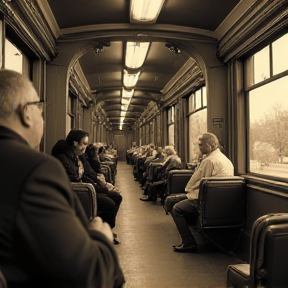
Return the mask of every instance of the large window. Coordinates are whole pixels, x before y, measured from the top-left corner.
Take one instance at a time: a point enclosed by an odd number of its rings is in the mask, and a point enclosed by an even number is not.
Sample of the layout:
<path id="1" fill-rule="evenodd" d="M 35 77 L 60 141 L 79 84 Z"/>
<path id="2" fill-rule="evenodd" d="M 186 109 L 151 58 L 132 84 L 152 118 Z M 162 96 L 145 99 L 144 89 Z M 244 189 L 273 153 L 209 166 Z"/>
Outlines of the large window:
<path id="1" fill-rule="evenodd" d="M 200 151 L 198 147 L 198 142 L 199 136 L 207 131 L 207 106 L 206 87 L 202 87 L 202 88 L 192 93 L 188 99 L 188 110 L 189 132 L 189 138 L 188 136 L 189 144 L 189 157 L 188 162 L 192 163 L 193 162 L 198 162 L 200 155 Z"/>
<path id="2" fill-rule="evenodd" d="M 30 63 L 28 57 L 10 41 L 6 38 L 5 41 L 5 59 L 4 68 L 7 69 L 13 70 L 25 75 L 29 78 L 31 73 Z"/>
<path id="3" fill-rule="evenodd" d="M 175 142 L 174 137 L 174 129 L 175 113 L 175 107 L 173 106 L 169 108 L 168 113 L 168 141 L 169 141 L 168 145 L 170 145 L 174 146 Z"/>
<path id="4" fill-rule="evenodd" d="M 255 173 L 277 177 L 288 177 L 288 52 L 288 33 L 250 57 L 245 61 L 246 91 L 248 97 L 249 131 L 249 153 L 248 170 Z"/>

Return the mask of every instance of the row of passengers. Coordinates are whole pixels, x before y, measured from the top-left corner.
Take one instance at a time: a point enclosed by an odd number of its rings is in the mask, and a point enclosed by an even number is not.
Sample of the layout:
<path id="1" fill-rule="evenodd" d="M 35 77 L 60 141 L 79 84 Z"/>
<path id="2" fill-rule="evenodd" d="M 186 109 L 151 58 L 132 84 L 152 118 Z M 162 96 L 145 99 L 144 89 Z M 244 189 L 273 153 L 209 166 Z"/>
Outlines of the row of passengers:
<path id="1" fill-rule="evenodd" d="M 158 152 L 155 150 L 155 146 L 153 143 L 147 144 L 149 145 L 136 146 L 136 144 L 132 144 L 134 145 L 129 149 L 126 152 L 127 163 L 129 164 L 136 165 L 137 163 L 137 159 L 148 156 L 155 154 L 154 155 Z"/>
<path id="2" fill-rule="evenodd" d="M 58 159 L 62 164 L 71 182 L 81 182 L 92 183 L 96 190 L 97 206 L 97 215 L 110 225 L 111 228 L 114 228 L 116 223 L 116 216 L 123 198 L 119 193 L 119 190 L 114 189 L 110 189 L 102 183 L 97 174 L 90 165 L 89 160 L 95 168 L 96 159 L 92 157 L 88 158 L 85 153 L 89 142 L 88 133 L 82 130 L 71 130 L 68 134 L 65 140 L 59 140 L 52 149 L 52 155 Z M 114 244 L 119 244 L 119 242 L 116 238 L 116 234 L 114 232 Z M 91 151 L 91 147 L 90 145 L 89 151 Z"/>
<path id="3" fill-rule="evenodd" d="M 144 191 L 144 197 L 140 198 L 141 201 L 156 201 L 158 194 L 160 197 L 163 204 L 165 192 L 167 188 L 167 181 L 168 175 L 170 171 L 175 170 L 181 169 L 182 165 L 181 160 L 177 154 L 173 146 L 165 146 L 163 153 L 161 151 L 152 158 L 151 156 L 146 157 L 146 161 L 144 163 L 147 169 L 144 173 L 148 175 L 152 169 L 153 163 L 157 163 L 157 168 L 155 174 L 157 175 L 152 175 L 152 179 L 146 179 L 144 186 L 143 185 Z"/>
<path id="4" fill-rule="evenodd" d="M 0 69 L 0 155 L 2 168 L 0 175 L 0 268 L 6 278 L 8 287 L 51 288 L 101 287 L 110 288 L 123 287 L 124 280 L 123 273 L 120 267 L 117 254 L 112 244 L 113 236 L 111 228 L 97 216 L 90 223 L 76 194 L 73 190 L 66 172 L 61 163 L 53 157 L 37 151 L 43 134 L 44 121 L 42 116 L 43 105 L 31 81 L 22 74 L 10 70 Z"/>
<path id="5" fill-rule="evenodd" d="M 142 185 L 145 180 L 144 180 L 146 177 L 144 173 L 146 168 L 146 164 L 147 159 L 151 158 L 155 158 L 156 153 L 157 155 L 157 151 L 155 148 L 154 144 L 150 144 L 148 145 L 144 145 L 137 148 L 136 148 L 131 156 L 131 161 L 133 164 L 133 173 L 135 180 L 139 180 Z"/>
<path id="6" fill-rule="evenodd" d="M 98 157 L 98 159 L 103 167 L 104 166 L 105 166 L 109 173 L 109 178 L 112 184 L 115 184 L 115 178 L 117 171 L 118 155 L 116 154 L 116 150 L 115 150 L 111 148 L 105 148 L 105 144 L 101 143 L 93 143 L 93 145 L 95 148 L 96 152 L 95 152 Z"/>

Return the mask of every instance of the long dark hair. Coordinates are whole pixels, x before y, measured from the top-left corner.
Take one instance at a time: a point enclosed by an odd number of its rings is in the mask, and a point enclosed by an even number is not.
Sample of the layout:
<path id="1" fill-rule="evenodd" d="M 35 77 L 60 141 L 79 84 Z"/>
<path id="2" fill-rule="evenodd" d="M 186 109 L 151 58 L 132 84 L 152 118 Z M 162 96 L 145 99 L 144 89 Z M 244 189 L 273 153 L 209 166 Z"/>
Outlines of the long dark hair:
<path id="1" fill-rule="evenodd" d="M 68 134 L 65 141 L 66 141 L 67 144 L 72 147 L 74 143 L 74 141 L 79 143 L 83 137 L 89 136 L 89 133 L 83 130 L 80 130 L 72 129 Z"/>

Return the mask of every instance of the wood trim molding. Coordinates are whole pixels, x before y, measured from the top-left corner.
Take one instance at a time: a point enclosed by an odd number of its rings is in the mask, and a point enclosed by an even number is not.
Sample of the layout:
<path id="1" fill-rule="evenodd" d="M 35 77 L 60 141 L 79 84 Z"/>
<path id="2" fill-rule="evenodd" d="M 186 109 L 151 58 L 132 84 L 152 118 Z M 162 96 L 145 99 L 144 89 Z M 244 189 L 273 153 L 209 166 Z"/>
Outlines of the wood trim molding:
<path id="1" fill-rule="evenodd" d="M 14 1 L 2 3 L 0 6 L 0 11 L 4 16 L 6 25 L 9 25 L 35 55 L 39 57 L 48 61 L 51 61 L 57 54 L 55 39 L 48 26 L 40 12 L 37 2 L 29 0 L 23 0 L 19 1 Z M 25 22 L 22 20 L 25 19 Z"/>
<path id="2" fill-rule="evenodd" d="M 239 58 L 257 45 L 287 26 L 288 24 L 288 4 L 287 0 L 257 0 L 235 24 L 219 42 L 218 45 L 218 51 L 217 56 L 222 59 L 225 63 L 233 59 Z"/>

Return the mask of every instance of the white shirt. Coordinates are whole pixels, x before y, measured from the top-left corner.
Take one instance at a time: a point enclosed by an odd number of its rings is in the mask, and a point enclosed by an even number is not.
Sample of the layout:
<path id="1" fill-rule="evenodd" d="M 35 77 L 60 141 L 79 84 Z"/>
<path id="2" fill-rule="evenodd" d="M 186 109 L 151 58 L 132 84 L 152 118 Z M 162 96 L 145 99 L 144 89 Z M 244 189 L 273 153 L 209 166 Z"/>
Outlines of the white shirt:
<path id="1" fill-rule="evenodd" d="M 234 167 L 231 161 L 217 148 L 217 149 L 210 153 L 201 163 L 198 169 L 194 173 L 187 184 L 185 188 L 187 195 L 188 199 L 198 199 L 199 191 L 199 185 L 202 177 L 229 177 L 234 175 Z"/>

